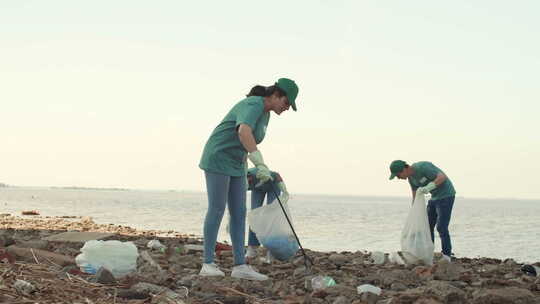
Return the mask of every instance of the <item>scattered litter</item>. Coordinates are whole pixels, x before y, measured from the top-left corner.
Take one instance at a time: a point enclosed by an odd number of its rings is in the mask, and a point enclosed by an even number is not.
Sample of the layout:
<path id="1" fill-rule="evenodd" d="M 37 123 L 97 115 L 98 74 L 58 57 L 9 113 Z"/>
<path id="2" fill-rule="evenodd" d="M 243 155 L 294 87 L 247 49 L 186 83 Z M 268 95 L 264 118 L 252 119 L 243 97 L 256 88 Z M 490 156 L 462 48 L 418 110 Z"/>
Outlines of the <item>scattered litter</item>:
<path id="1" fill-rule="evenodd" d="M 204 251 L 204 247 L 203 245 L 199 245 L 189 244 L 184 246 L 184 251 L 185 249 L 186 253 L 190 253 L 200 251 Z"/>
<path id="2" fill-rule="evenodd" d="M 526 274 L 532 276 L 540 276 L 540 267 L 532 265 L 526 264 L 521 267 L 521 271 Z"/>
<path id="3" fill-rule="evenodd" d="M 389 256 L 389 260 L 392 264 L 393 263 L 400 265 L 405 265 L 405 263 L 404 259 L 400 256 L 399 252 L 391 252 Z"/>
<path id="4" fill-rule="evenodd" d="M 22 211 L 22 213 L 21 211 L 22 215 L 40 215 L 40 213 L 36 210 L 30 210 L 26 211 Z"/>
<path id="5" fill-rule="evenodd" d="M 165 251 L 166 247 L 166 246 L 162 244 L 159 240 L 155 239 L 154 240 L 150 240 L 147 245 L 147 247 L 153 250 L 157 250 L 163 252 Z"/>
<path id="6" fill-rule="evenodd" d="M 311 286 L 313 290 L 317 290 L 324 289 L 331 286 L 335 286 L 336 284 L 335 280 L 332 277 L 328 276 L 323 276 L 319 275 L 314 277 L 311 280 Z"/>
<path id="7" fill-rule="evenodd" d="M 364 284 L 357 287 L 357 293 L 360 294 L 367 292 L 370 293 L 377 294 L 375 295 L 380 295 L 382 290 L 380 288 L 370 284 Z"/>
<path id="8" fill-rule="evenodd" d="M 95 274 L 100 267 L 104 267 L 110 271 L 116 279 L 136 270 L 138 253 L 136 246 L 131 242 L 121 242 L 116 240 L 102 241 L 93 240 L 85 243 L 81 250 L 82 253 L 75 258 L 77 264 L 81 269 L 81 271 L 92 274 Z"/>
<path id="9" fill-rule="evenodd" d="M 28 295 L 36 291 L 36 289 L 33 285 L 26 281 L 17 279 L 13 286 L 17 291 L 18 291 L 26 295 Z"/>
<path id="10" fill-rule="evenodd" d="M 373 251 L 371 254 L 371 259 L 373 263 L 373 264 L 380 265 L 384 264 L 386 260 L 386 256 L 385 253 L 378 251 Z"/>

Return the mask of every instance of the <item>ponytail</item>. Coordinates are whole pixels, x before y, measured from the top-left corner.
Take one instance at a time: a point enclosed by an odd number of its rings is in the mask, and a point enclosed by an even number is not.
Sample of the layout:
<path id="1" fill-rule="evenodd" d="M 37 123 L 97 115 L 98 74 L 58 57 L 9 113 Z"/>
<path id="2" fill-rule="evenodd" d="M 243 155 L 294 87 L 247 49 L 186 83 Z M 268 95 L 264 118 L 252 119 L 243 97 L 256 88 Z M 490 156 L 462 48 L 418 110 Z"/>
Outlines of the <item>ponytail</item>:
<path id="1" fill-rule="evenodd" d="M 279 97 L 284 96 L 286 96 L 285 92 L 280 88 L 276 85 L 274 85 L 267 87 L 259 85 L 255 85 L 246 96 L 248 97 L 253 96 L 267 97 L 273 95 L 271 94 L 277 93 Z"/>
<path id="2" fill-rule="evenodd" d="M 255 85 L 246 96 L 248 97 L 253 96 L 258 96 L 265 97 L 266 95 L 267 87 L 266 87 L 259 85 Z"/>

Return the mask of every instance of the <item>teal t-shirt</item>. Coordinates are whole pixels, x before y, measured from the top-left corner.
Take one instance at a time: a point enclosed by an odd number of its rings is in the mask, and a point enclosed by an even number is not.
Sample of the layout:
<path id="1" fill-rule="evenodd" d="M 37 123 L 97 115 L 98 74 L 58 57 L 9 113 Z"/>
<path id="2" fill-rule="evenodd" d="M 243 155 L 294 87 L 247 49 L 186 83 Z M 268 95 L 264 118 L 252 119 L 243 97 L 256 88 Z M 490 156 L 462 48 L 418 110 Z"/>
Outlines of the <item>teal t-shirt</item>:
<path id="1" fill-rule="evenodd" d="M 429 183 L 435 180 L 438 173 L 444 173 L 443 171 L 434 165 L 430 162 L 425 161 L 421 161 L 411 165 L 414 170 L 414 174 L 408 178 L 408 181 L 414 191 L 420 187 L 424 187 Z M 442 199 L 448 197 L 455 196 L 456 192 L 451 181 L 447 176 L 446 180 L 441 184 L 431 191 L 431 200 L 437 200 Z"/>
<path id="2" fill-rule="evenodd" d="M 245 176 L 247 152 L 239 140 L 238 131 L 239 124 L 246 124 L 250 126 L 253 131 L 256 143 L 259 144 L 264 139 L 270 116 L 269 112 L 264 113 L 264 104 L 263 97 L 256 96 L 252 96 L 244 99 L 237 103 L 229 112 L 217 127 L 213 131 L 204 148 L 199 167 L 206 171 L 231 176 Z"/>
<path id="3" fill-rule="evenodd" d="M 276 188 L 271 188 L 273 187 L 277 187 L 276 178 L 277 180 L 277 172 L 271 171 L 271 175 L 273 179 L 273 181 L 271 181 L 267 182 L 256 188 L 255 187 L 255 185 L 259 183 L 259 181 L 256 176 L 258 169 L 254 167 L 253 167 L 248 170 L 247 174 L 248 184 L 248 190 L 252 190 L 256 189 L 256 190 L 264 192 L 269 192 L 276 191 L 276 192 L 280 189 Z"/>

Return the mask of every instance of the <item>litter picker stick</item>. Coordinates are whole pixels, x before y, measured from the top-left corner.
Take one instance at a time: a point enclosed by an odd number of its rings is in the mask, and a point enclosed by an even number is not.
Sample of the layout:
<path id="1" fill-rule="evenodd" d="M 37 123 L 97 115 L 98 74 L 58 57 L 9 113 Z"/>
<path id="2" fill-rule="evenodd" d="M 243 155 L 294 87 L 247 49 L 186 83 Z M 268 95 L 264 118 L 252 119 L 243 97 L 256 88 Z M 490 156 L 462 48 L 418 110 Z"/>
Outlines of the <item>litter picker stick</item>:
<path id="1" fill-rule="evenodd" d="M 311 265 L 313 265 L 314 264 L 312 260 L 305 252 L 296 233 L 290 220 L 279 198 L 275 189 L 275 186 L 272 182 L 272 190 L 277 199 L 282 210 L 287 220 L 298 243 L 304 258 L 304 262 L 306 267 L 306 271 L 310 269 Z M 308 259 L 310 264 L 308 266 Z"/>

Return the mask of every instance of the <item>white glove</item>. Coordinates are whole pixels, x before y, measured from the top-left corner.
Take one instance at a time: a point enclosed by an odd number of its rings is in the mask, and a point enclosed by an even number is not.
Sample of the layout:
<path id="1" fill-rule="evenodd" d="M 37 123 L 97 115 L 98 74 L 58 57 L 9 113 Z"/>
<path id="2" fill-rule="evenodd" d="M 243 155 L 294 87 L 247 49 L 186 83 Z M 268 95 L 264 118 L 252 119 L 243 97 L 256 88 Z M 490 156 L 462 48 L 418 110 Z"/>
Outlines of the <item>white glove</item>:
<path id="1" fill-rule="evenodd" d="M 283 181 L 277 184 L 278 187 L 281 191 L 281 195 L 280 193 L 279 199 L 281 203 L 287 203 L 289 199 L 289 194 Z"/>
<path id="2" fill-rule="evenodd" d="M 431 182 L 426 185 L 426 186 L 417 188 L 417 192 L 419 192 L 425 194 L 431 193 L 429 192 L 433 190 L 437 187 L 434 182 Z"/>
<path id="3" fill-rule="evenodd" d="M 249 160 L 253 163 L 258 170 L 257 169 L 256 177 L 259 181 L 259 183 L 254 187 L 258 187 L 260 186 L 268 181 L 273 180 L 269 169 L 264 162 L 261 152 L 257 150 L 254 151 L 248 154 L 248 156 Z"/>

